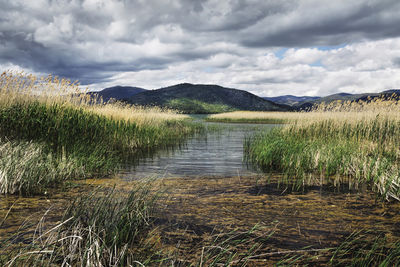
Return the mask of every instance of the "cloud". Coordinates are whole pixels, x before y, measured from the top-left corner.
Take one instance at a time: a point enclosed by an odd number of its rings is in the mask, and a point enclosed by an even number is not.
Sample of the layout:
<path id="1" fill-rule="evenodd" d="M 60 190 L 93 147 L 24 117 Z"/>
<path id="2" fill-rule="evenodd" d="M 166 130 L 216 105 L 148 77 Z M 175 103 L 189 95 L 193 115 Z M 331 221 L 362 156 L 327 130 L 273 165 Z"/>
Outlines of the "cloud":
<path id="1" fill-rule="evenodd" d="M 12 1 L 0 0 L 0 70 L 11 68 L 25 69 L 40 74 L 53 74 L 66 77 L 97 89 L 118 84 L 155 88 L 169 85 L 179 82 L 214 83 L 247 90 L 260 95 L 299 94 L 324 95 L 341 91 L 353 92 L 374 91 L 391 87 L 399 87 L 400 29 L 400 3 L 396 0 L 362 0 L 346 1 L 290 0 L 284 1 L 262 0 L 231 0 L 227 1 L 209 0 L 134 0 L 130 1 L 110 0 L 28 1 L 18 0 Z M 283 48 L 287 51 L 278 57 L 276 53 Z M 332 47 L 324 50 L 319 46 Z"/>
<path id="2" fill-rule="evenodd" d="M 355 42 L 363 40 L 376 40 L 386 38 L 390 38 L 399 36 L 400 30 L 397 26 L 400 22 L 400 18 L 397 13 L 400 11 L 400 2 L 393 0 L 371 1 L 357 0 L 351 1 L 340 0 L 336 1 L 325 2 L 317 1 L 298 1 L 299 5 L 284 14 L 269 16 L 260 21 L 249 29 L 242 33 L 243 45 L 258 47 L 273 46 L 280 46 L 287 47 L 294 46 L 298 47 L 311 46 L 336 45 L 344 43 Z"/>

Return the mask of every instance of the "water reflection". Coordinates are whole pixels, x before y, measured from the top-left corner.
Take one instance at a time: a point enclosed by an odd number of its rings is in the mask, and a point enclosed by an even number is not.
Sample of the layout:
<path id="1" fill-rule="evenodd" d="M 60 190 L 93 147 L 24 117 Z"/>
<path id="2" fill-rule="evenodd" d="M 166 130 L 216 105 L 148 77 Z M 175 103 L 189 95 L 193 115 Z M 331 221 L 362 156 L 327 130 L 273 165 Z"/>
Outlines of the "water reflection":
<path id="1" fill-rule="evenodd" d="M 241 175 L 251 175 L 257 172 L 243 162 L 243 143 L 246 136 L 249 136 L 259 131 L 264 131 L 272 129 L 276 125 L 238 124 L 230 124 L 206 123 L 206 126 L 212 129 L 201 135 L 195 136 L 188 140 L 186 144 L 177 149 L 159 151 L 150 156 L 143 157 L 134 164 L 127 165 L 119 174 L 120 177 L 128 180 L 147 177 L 176 177 L 199 176 L 221 176 L 225 177 Z"/>

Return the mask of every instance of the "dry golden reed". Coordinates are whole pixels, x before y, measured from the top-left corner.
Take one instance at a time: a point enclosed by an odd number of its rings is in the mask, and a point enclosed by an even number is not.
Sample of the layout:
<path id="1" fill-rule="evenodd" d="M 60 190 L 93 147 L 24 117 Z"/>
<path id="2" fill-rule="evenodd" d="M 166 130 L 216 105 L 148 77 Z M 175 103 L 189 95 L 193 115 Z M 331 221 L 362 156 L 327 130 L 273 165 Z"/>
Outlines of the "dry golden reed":
<path id="1" fill-rule="evenodd" d="M 17 103 L 27 103 L 34 100 L 50 105 L 55 104 L 83 108 L 94 113 L 118 120 L 123 120 L 140 124 L 153 125 L 157 125 L 166 121 L 175 120 L 183 120 L 191 117 L 181 114 L 174 110 L 158 108 L 159 107 L 148 107 L 134 106 L 117 102 L 104 103 L 101 98 L 96 99 L 87 93 L 89 88 L 82 90 L 77 82 L 71 82 L 70 80 L 51 75 L 39 78 L 31 74 L 27 74 L 23 72 L 14 72 L 8 71 L 2 73 L 0 77 L 0 105 L 4 107 Z"/>

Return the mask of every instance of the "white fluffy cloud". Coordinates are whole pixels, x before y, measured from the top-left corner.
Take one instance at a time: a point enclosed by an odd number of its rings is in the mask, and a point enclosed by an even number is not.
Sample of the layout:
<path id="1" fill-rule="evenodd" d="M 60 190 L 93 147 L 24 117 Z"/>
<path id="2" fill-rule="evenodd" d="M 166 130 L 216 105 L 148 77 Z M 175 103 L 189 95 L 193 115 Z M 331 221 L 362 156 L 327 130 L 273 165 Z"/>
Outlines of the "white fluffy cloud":
<path id="1" fill-rule="evenodd" d="M 184 82 L 216 84 L 224 86 L 248 90 L 262 96 L 270 96 L 287 94 L 304 95 L 325 95 L 338 92 L 373 92 L 400 87 L 400 3 L 395 0 L 364 0 L 323 2 L 316 0 L 291 0 L 287 1 L 259 0 L 231 0 L 227 1 L 207 0 L 135 0 L 131 1 L 109 0 L 28 1 L 18 0 L 12 1 L 0 0 L 0 70 L 11 68 L 46 74 L 51 73 L 73 79 L 77 79 L 95 89 L 119 84 L 137 86 L 152 89 Z"/>

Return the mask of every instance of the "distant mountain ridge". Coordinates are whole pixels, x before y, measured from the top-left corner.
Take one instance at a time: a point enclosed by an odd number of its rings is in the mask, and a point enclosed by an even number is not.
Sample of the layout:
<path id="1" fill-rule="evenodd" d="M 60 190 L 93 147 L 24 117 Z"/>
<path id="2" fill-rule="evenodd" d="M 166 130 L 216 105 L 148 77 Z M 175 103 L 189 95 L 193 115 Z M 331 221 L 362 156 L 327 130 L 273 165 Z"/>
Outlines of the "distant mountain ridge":
<path id="1" fill-rule="evenodd" d="M 372 99 L 378 98 L 388 99 L 395 95 L 395 98 L 400 99 L 400 89 L 390 89 L 377 93 L 364 93 L 360 94 L 340 93 L 329 95 L 324 97 L 314 96 L 303 96 L 285 95 L 273 97 L 259 97 L 247 91 L 223 87 L 218 85 L 184 83 L 153 90 L 147 90 L 142 88 L 129 86 L 117 86 L 106 88 L 97 92 L 89 92 L 88 94 L 98 97 L 102 97 L 103 101 L 108 102 L 111 98 L 133 104 L 165 107 L 179 110 L 185 113 L 218 113 L 239 110 L 272 111 L 308 110 L 315 105 L 323 102 L 328 103 L 339 100 L 344 101 L 368 101 Z"/>
<path id="2" fill-rule="evenodd" d="M 322 97 L 314 96 L 302 96 L 286 95 L 282 95 L 284 96 L 270 97 L 262 97 L 265 99 L 273 102 L 279 104 L 283 104 L 293 106 L 303 102 L 312 101 L 313 101 L 318 99 Z"/>
<path id="3" fill-rule="evenodd" d="M 110 99 L 123 100 L 131 98 L 134 95 L 148 90 L 141 88 L 137 87 L 125 86 L 113 86 L 115 87 L 111 87 L 103 89 L 104 90 L 94 92 L 94 91 L 87 93 L 93 96 L 101 97 L 102 98 L 104 102 L 108 102 Z"/>
<path id="4" fill-rule="evenodd" d="M 286 95 L 274 97 L 263 97 L 276 103 L 289 105 L 295 110 L 306 110 L 311 108 L 315 105 L 323 103 L 330 103 L 337 100 L 346 101 L 368 101 L 377 98 L 390 99 L 394 93 L 396 99 L 400 99 L 400 89 L 391 89 L 376 93 L 364 93 L 360 94 L 340 93 L 330 95 L 323 97 L 317 97 L 303 96 L 299 97 L 291 95 Z"/>
<path id="5" fill-rule="evenodd" d="M 271 111 L 287 111 L 292 109 L 288 106 L 274 103 L 243 90 L 233 89 L 216 85 L 196 84 L 184 83 L 154 90 L 150 90 L 136 94 L 127 101 L 130 103 L 140 105 L 151 105 L 177 109 L 185 113 L 214 113 L 238 110 Z"/>

